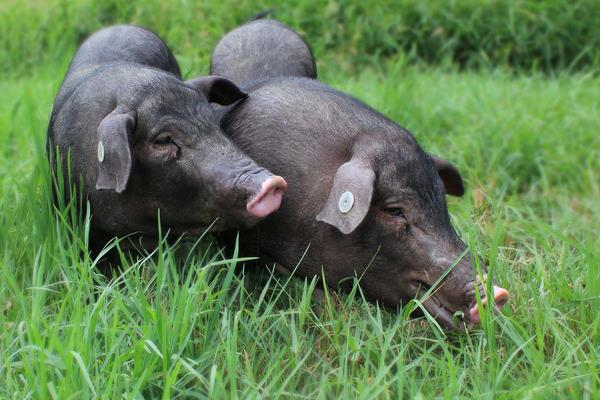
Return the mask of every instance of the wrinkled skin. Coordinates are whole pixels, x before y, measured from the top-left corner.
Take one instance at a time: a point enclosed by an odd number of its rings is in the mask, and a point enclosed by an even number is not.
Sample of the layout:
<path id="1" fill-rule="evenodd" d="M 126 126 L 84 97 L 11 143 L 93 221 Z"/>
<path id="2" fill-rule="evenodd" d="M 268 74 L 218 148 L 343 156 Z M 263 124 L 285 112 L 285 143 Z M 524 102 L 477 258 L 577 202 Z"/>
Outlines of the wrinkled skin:
<path id="1" fill-rule="evenodd" d="M 71 181 L 78 187 L 81 178 L 83 186 L 79 188 L 90 202 L 92 211 L 91 250 L 96 253 L 111 237 L 138 233 L 151 240 L 157 236 L 158 211 L 164 231 L 169 228 L 173 234 L 200 234 L 210 226 L 215 231 L 238 227 L 248 227 L 277 209 L 286 184 L 284 180 L 258 165 L 240 150 L 223 134 L 212 102 L 227 106 L 247 96 L 236 85 L 220 77 L 202 77 L 186 83 L 180 79 L 177 63 L 166 45 L 153 33 L 135 26 L 116 26 L 101 30 L 86 40 L 76 54 L 54 103 L 48 131 L 48 153 L 55 170 L 57 166 L 55 154 L 58 149 L 62 171 L 67 171 L 67 155 L 70 151 Z"/>
<path id="2" fill-rule="evenodd" d="M 449 162 L 426 154 L 407 131 L 357 100 L 310 79 L 282 78 L 252 84 L 246 88 L 250 96 L 238 104 L 223 120 L 223 128 L 245 152 L 272 171 L 285 177 L 290 185 L 279 212 L 250 229 L 240 233 L 242 250 L 248 255 L 260 256 L 263 260 L 276 262 L 291 272 L 302 259 L 295 274 L 308 277 L 324 275 L 328 285 L 335 287 L 348 278 L 361 277 L 360 284 L 368 298 L 393 307 L 420 296 L 440 278 L 465 251 L 466 247 L 451 226 L 444 194 L 462 195 L 464 191 L 461 175 Z M 423 305 L 446 328 L 456 327 L 452 315 L 459 310 L 466 316 L 468 324 L 479 320 L 475 299 L 475 285 L 483 292 L 481 284 L 475 284 L 471 258 L 465 254 Z M 348 213 L 340 212 L 339 200 L 346 191 L 353 194 L 354 201 Z M 496 295 L 498 304 L 506 301 L 507 291 Z"/>
<path id="3" fill-rule="evenodd" d="M 277 21 L 266 19 L 260 19 L 248 23 L 226 34 L 218 43 L 213 51 L 211 63 L 211 72 L 227 78 L 238 84 L 245 84 L 254 80 L 287 76 L 304 77 L 316 79 L 317 75 L 316 65 L 310 48 L 298 34 L 288 27 Z"/>

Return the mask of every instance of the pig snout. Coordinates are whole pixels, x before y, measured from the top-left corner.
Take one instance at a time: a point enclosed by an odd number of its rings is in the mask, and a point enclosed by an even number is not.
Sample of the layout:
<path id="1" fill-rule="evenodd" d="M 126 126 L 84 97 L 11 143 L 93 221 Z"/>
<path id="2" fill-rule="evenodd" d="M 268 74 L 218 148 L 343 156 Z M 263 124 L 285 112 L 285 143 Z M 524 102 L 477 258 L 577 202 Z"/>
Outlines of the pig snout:
<path id="1" fill-rule="evenodd" d="M 287 187 L 287 183 L 281 176 L 271 176 L 262 182 L 259 191 L 250 200 L 246 205 L 246 208 L 249 214 L 258 218 L 263 218 L 278 210 L 280 206 L 283 194 Z"/>
<path id="2" fill-rule="evenodd" d="M 278 210 L 281 204 L 282 197 L 287 187 L 287 182 L 280 176 L 274 175 L 269 171 L 261 167 L 254 164 L 242 164 L 241 173 L 231 180 L 232 185 L 228 187 L 228 191 L 234 196 L 223 198 L 223 200 L 231 204 L 231 197 L 238 199 L 234 207 L 242 212 L 242 218 L 251 218 L 248 222 L 253 223 L 265 217 Z"/>
<path id="3" fill-rule="evenodd" d="M 245 227 L 250 227 L 279 209 L 282 199 L 287 187 L 287 182 L 283 177 L 275 175 L 265 168 L 258 165 L 247 158 L 241 157 L 237 160 L 222 162 L 214 162 L 204 179 L 209 185 L 213 207 L 219 211 L 219 215 L 222 224 L 228 227 L 241 225 Z M 204 159 L 198 162 L 206 162 Z"/>
<path id="4" fill-rule="evenodd" d="M 494 311 L 498 312 L 508 302 L 509 292 L 505 289 L 495 285 L 491 277 L 486 272 L 486 264 L 481 262 L 482 274 L 473 274 L 473 264 L 477 258 L 465 253 L 464 246 L 458 237 L 451 230 L 449 235 L 445 240 L 425 241 L 430 247 L 429 253 L 430 261 L 426 268 L 419 268 L 412 278 L 421 283 L 416 285 L 432 291 L 427 303 L 423 304 L 433 317 L 448 328 L 453 329 L 458 328 L 455 318 L 461 319 L 469 327 L 481 323 L 481 314 L 492 302 Z M 437 280 L 441 274 L 445 274 L 443 279 L 437 285 L 431 280 Z M 438 243 L 451 243 L 451 247 L 443 247 Z M 463 251 L 463 255 L 458 258 L 453 254 L 458 254 Z M 494 287 L 488 291 L 488 285 Z M 477 302 L 478 296 L 482 301 Z"/>
<path id="5" fill-rule="evenodd" d="M 420 288 L 421 292 L 425 290 L 430 290 L 431 294 L 422 304 L 436 320 L 449 329 L 454 329 L 458 328 L 454 316 L 462 315 L 461 319 L 469 328 L 481 322 L 481 314 L 486 306 L 493 302 L 494 311 L 498 312 L 509 300 L 509 291 L 494 284 L 492 293 L 487 293 L 486 285 L 494 282 L 488 282 L 491 278 L 485 273 L 481 276 L 473 276 L 472 269 L 472 258 L 467 256 L 458 263 L 441 282 L 436 285 L 431 283 L 431 279 L 437 277 L 437 272 L 431 276 L 413 275 L 414 282 L 413 286 Z M 438 266 L 432 270 L 443 273 L 452 258 L 444 257 L 437 257 L 432 265 Z M 478 293 L 481 300 L 481 309 L 477 301 Z"/>
<path id="6" fill-rule="evenodd" d="M 493 290 L 494 304 L 497 310 L 501 309 L 508 301 L 509 299 L 509 292 L 505 289 L 497 286 L 493 286 Z M 480 322 L 481 318 L 479 312 L 480 311 L 477 303 L 475 303 L 469 310 L 469 317 L 471 322 L 476 324 Z M 488 304 L 488 298 L 483 298 L 481 302 L 484 307 Z"/>

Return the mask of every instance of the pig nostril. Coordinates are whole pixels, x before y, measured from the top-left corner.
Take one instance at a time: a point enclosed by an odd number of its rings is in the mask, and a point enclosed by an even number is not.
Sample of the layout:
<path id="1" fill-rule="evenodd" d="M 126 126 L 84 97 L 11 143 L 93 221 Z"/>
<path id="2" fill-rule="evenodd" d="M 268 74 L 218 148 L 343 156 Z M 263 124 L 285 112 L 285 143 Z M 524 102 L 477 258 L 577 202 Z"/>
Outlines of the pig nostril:
<path id="1" fill-rule="evenodd" d="M 278 196 L 278 195 L 282 195 L 284 191 L 282 188 L 278 187 L 272 190 L 272 194 Z"/>

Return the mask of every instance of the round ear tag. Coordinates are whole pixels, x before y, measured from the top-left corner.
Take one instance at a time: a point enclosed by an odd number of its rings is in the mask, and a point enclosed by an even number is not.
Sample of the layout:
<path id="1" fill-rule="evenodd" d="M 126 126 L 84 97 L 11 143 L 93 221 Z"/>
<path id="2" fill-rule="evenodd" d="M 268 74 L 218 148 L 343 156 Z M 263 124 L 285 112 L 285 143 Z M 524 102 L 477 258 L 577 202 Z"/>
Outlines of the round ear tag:
<path id="1" fill-rule="evenodd" d="M 354 196 L 351 192 L 347 191 L 340 196 L 338 203 L 338 208 L 341 213 L 344 214 L 348 213 L 352 208 L 354 203 Z"/>
<path id="2" fill-rule="evenodd" d="M 103 162 L 104 158 L 104 147 L 102 141 L 100 141 L 98 142 L 97 153 L 98 161 L 101 162 Z"/>

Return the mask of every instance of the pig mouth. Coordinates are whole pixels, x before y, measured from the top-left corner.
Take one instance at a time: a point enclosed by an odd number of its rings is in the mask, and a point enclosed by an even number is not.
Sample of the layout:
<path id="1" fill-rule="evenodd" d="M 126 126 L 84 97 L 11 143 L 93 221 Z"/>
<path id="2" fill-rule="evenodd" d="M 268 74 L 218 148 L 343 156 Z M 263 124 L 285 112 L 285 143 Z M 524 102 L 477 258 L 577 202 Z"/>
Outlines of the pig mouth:
<path id="1" fill-rule="evenodd" d="M 431 290 L 431 286 L 422 281 L 418 281 L 414 283 L 416 295 L 415 299 L 422 299 L 427 293 L 427 295 L 421 302 L 422 305 L 429 314 L 441 325 L 446 329 L 452 330 L 457 328 L 458 319 L 454 317 L 455 313 L 462 310 L 443 301 L 443 297 L 435 293 L 440 289 L 441 285 Z M 464 316 L 462 320 L 466 320 Z"/>
<path id="2" fill-rule="evenodd" d="M 472 282 L 467 285 L 468 289 L 464 295 L 465 299 L 470 301 L 469 305 L 459 306 L 454 305 L 445 300 L 444 296 L 436 292 L 445 284 L 443 283 L 433 289 L 426 282 L 418 281 L 413 284 L 416 289 L 416 299 L 422 299 L 421 303 L 423 307 L 434 319 L 446 329 L 453 330 L 463 325 L 469 329 L 480 322 L 479 311 L 475 293 L 479 291 L 481 299 L 481 303 L 485 308 L 490 300 L 485 295 L 484 287 L 479 280 Z M 500 310 L 507 302 L 509 298 L 509 292 L 502 288 L 494 285 L 493 290 L 490 294 L 495 312 L 500 312 Z"/>

